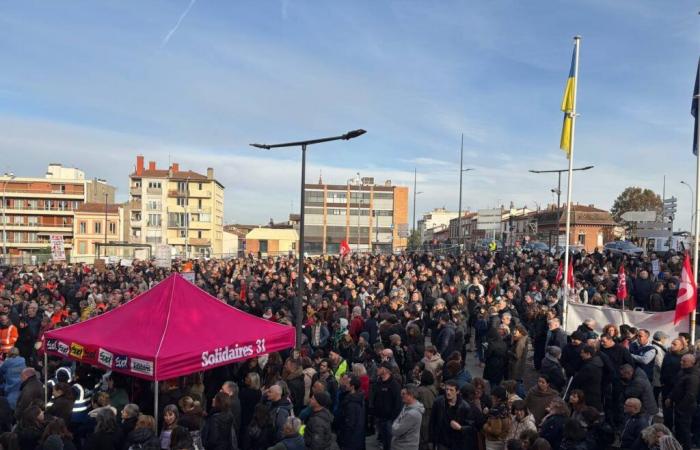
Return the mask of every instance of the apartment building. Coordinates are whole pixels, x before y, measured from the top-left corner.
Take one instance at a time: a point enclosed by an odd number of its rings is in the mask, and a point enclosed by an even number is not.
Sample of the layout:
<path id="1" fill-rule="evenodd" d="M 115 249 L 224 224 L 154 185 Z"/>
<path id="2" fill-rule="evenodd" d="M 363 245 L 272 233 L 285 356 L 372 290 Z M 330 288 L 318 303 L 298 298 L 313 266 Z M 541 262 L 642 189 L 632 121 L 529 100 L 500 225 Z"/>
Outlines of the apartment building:
<path id="1" fill-rule="evenodd" d="M 2 202 L 4 217 L 0 216 L 0 222 L 5 233 L 4 243 L 10 256 L 21 257 L 48 251 L 50 242 L 49 235 L 63 235 L 66 255 L 70 255 L 73 248 L 73 235 L 74 213 L 85 201 L 88 192 L 96 192 L 102 195 L 106 194 L 108 203 L 114 201 L 115 188 L 102 180 L 87 180 L 83 171 L 75 168 L 64 167 L 60 164 L 51 163 L 43 177 L 19 177 L 11 174 L 0 177 L 0 188 L 2 188 Z"/>
<path id="2" fill-rule="evenodd" d="M 83 203 L 74 212 L 73 235 L 73 250 L 70 261 L 75 261 L 92 263 L 97 256 L 123 256 L 119 248 L 114 247 L 101 249 L 98 255 L 97 243 L 114 242 L 120 242 L 124 240 L 124 209 L 122 205 L 98 203 Z"/>
<path id="3" fill-rule="evenodd" d="M 407 245 L 408 225 L 408 187 L 393 186 L 388 179 L 383 185 L 375 184 L 374 179 L 370 177 L 360 179 L 350 180 L 345 184 L 324 184 L 320 178 L 319 183 L 305 185 L 304 205 L 305 215 L 305 246 L 304 251 L 310 254 L 338 254 L 340 243 L 344 240 L 348 242 L 353 251 L 365 252 L 370 251 L 378 251 L 387 252 Z"/>
<path id="4" fill-rule="evenodd" d="M 449 211 L 444 208 L 435 208 L 430 212 L 423 214 L 422 218 L 418 220 L 417 227 L 420 237 L 420 242 L 422 243 L 432 238 L 432 234 L 429 230 L 437 231 L 438 232 L 443 230 L 449 228 L 451 218 L 452 219 L 457 218 L 458 213 Z"/>
<path id="5" fill-rule="evenodd" d="M 178 163 L 173 163 L 166 169 L 158 169 L 155 161 L 151 161 L 144 167 L 144 156 L 138 155 L 134 172 L 130 176 L 130 186 L 128 207 L 129 213 L 129 242 L 155 245 L 162 244 L 170 245 L 176 254 L 192 256 L 205 256 L 221 254 L 223 250 L 223 228 L 224 186 L 214 178 L 214 170 L 208 167 L 206 175 L 189 170 L 181 170 Z"/>

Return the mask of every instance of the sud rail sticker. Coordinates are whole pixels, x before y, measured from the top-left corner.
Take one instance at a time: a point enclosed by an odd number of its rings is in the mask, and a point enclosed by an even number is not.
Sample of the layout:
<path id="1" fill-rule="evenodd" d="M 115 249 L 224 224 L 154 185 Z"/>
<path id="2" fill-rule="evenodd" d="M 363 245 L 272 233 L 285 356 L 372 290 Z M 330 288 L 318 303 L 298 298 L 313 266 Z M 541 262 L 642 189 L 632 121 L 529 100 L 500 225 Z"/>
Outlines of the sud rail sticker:
<path id="1" fill-rule="evenodd" d="M 131 358 L 131 371 L 137 373 L 149 376 L 153 376 L 153 362 L 145 360 L 135 358 Z"/>

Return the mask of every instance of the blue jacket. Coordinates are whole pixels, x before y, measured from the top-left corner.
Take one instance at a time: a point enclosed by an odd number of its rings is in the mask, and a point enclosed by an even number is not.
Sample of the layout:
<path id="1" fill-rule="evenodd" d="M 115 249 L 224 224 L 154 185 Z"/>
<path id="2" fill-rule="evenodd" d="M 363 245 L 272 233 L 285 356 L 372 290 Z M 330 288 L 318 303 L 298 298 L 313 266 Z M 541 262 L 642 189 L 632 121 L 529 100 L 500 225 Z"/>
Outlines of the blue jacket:
<path id="1" fill-rule="evenodd" d="M 0 377 L 3 377 L 4 382 L 0 387 L 2 387 L 10 405 L 14 411 L 20 392 L 21 383 L 20 376 L 22 370 L 26 368 L 25 358 L 18 356 L 16 357 L 7 358 L 0 367 Z"/>

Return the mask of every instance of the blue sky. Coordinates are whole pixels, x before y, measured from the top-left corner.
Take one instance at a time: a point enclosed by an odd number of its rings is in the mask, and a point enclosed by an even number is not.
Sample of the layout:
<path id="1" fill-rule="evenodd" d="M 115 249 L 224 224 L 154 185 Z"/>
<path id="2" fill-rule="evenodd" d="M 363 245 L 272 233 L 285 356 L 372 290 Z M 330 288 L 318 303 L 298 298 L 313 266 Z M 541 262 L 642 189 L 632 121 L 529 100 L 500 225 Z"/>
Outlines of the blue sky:
<path id="1" fill-rule="evenodd" d="M 309 151 L 308 179 L 342 183 L 357 173 L 400 184 L 412 184 L 413 168 L 418 166 L 419 213 L 439 206 L 457 209 L 460 133 L 465 134 L 465 165 L 476 169 L 465 176 L 464 205 L 476 209 L 514 202 L 518 206 L 552 203 L 556 178 L 528 174 L 530 168 L 552 169 L 567 167 L 558 145 L 562 116 L 559 107 L 572 52 L 572 35 L 582 34 L 575 165 L 595 164 L 596 168 L 574 180 L 574 201 L 609 208 L 617 194 L 631 184 L 661 191 L 663 175 L 667 175 L 667 191 L 679 197 L 679 225 L 688 227 L 691 195 L 679 180 L 694 181 L 690 100 L 700 45 L 700 18 L 696 1 L 663 2 L 639 0 L 533 1 L 238 1 L 196 0 L 174 33 L 175 26 L 192 1 L 0 1 L 0 166 L 22 176 L 40 176 L 50 161 L 75 166 L 117 185 L 122 200 L 137 153 L 166 167 L 169 160 L 202 173 L 210 165 L 226 188 L 226 221 L 259 223 L 271 217 L 281 221 L 298 205 L 299 155 L 296 151 L 261 152 L 247 146 L 252 142 L 276 142 L 333 135 L 361 127 L 369 132 L 358 140 L 317 146 Z"/>

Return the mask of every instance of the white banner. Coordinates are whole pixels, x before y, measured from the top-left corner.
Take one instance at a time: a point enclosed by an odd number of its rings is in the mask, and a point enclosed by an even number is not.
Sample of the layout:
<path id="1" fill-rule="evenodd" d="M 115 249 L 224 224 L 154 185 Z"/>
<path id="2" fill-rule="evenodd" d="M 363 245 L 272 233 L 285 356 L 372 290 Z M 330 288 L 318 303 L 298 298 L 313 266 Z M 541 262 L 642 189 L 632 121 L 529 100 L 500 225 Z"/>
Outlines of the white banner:
<path id="1" fill-rule="evenodd" d="M 676 337 L 681 332 L 689 332 L 689 318 L 685 316 L 676 326 L 673 323 L 675 311 L 657 312 L 643 312 L 626 310 L 623 312 L 618 309 L 583 304 L 569 303 L 567 322 L 564 326 L 568 333 L 575 331 L 582 322 L 587 319 L 594 319 L 596 322 L 597 332 L 600 333 L 605 325 L 611 323 L 616 325 L 627 324 L 636 328 L 641 328 L 649 330 L 652 335 L 657 331 L 662 331 L 672 337 Z"/>
<path id="2" fill-rule="evenodd" d="M 54 260 L 65 260 L 65 251 L 64 240 L 62 235 L 50 235 L 50 242 L 52 258 Z"/>

